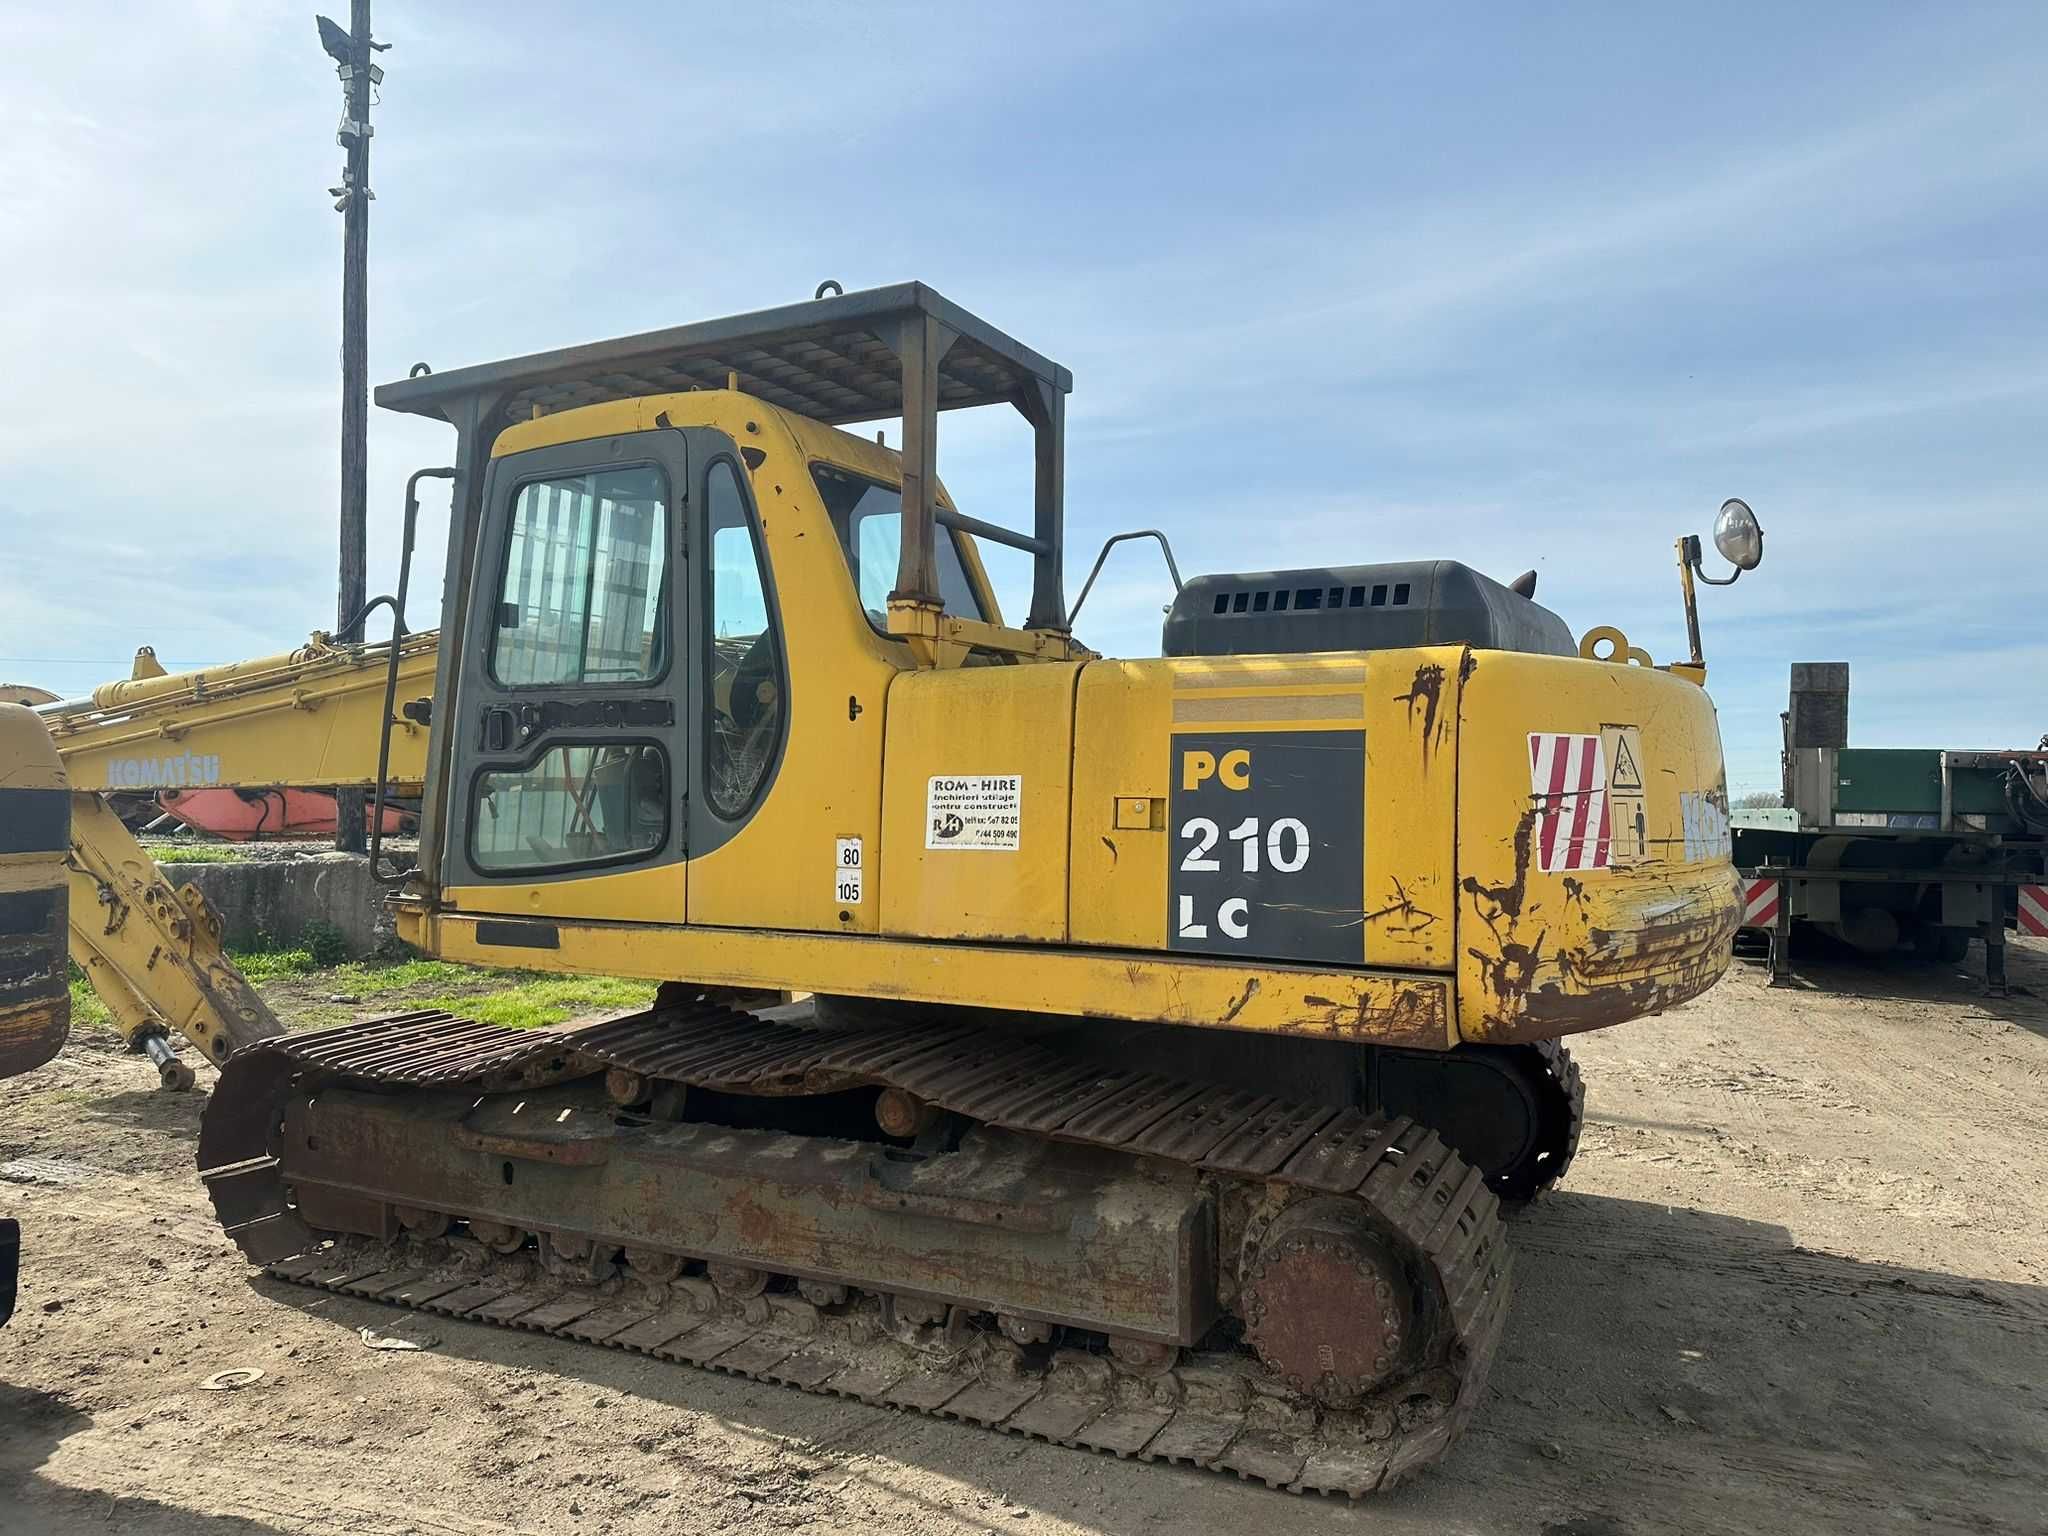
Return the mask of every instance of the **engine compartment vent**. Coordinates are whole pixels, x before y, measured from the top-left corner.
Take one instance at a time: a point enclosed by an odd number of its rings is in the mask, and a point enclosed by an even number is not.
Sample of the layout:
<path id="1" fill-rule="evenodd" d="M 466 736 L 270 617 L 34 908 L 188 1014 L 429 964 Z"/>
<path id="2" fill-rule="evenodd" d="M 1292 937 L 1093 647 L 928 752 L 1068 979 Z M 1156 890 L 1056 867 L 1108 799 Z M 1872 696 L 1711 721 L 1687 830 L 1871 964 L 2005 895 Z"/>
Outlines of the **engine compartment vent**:
<path id="1" fill-rule="evenodd" d="M 1459 562 L 1442 560 L 1271 572 L 1204 575 L 1184 585 L 1165 620 L 1161 649 L 1166 656 L 1240 655 L 1386 649 L 1462 643 L 1478 648 L 1576 656 L 1578 647 L 1563 620 L 1546 608 Z"/>

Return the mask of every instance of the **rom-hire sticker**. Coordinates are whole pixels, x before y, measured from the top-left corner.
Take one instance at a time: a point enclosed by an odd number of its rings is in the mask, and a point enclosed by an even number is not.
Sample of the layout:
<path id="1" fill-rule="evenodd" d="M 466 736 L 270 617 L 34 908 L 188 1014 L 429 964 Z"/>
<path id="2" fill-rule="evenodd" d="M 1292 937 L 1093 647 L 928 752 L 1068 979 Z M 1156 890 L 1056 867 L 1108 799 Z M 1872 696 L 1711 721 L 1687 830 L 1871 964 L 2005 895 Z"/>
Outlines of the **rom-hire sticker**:
<path id="1" fill-rule="evenodd" d="M 928 779 L 925 847 L 929 850 L 1017 851 L 1020 845 L 1021 817 L 1021 775 L 941 775 Z"/>

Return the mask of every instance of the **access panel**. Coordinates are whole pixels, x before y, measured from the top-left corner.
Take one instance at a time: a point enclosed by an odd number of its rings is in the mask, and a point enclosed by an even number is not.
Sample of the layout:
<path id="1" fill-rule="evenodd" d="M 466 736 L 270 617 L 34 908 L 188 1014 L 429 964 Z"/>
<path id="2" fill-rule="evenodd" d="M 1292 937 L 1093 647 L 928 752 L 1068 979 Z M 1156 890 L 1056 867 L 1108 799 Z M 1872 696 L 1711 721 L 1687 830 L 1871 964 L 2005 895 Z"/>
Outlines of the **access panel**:
<path id="1" fill-rule="evenodd" d="M 1362 958 L 1365 732 L 1354 728 L 1175 734 L 1168 823 L 1174 832 L 1168 873 L 1168 946 L 1185 951 L 1358 964 Z"/>

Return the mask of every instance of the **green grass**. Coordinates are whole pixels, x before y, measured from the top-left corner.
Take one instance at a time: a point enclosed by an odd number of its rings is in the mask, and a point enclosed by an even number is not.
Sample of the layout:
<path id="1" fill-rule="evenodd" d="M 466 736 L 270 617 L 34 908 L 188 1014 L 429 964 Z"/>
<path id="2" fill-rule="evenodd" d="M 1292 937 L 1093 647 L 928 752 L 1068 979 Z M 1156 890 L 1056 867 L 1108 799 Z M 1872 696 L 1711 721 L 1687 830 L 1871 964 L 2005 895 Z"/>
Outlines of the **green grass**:
<path id="1" fill-rule="evenodd" d="M 334 983 L 334 991 L 365 997 L 398 992 L 408 993 L 475 983 L 483 980 L 528 974 L 514 971 L 472 967 L 456 963 L 417 958 L 393 962 L 348 962 L 322 973 Z"/>
<path id="2" fill-rule="evenodd" d="M 367 960 L 322 967 L 304 947 L 231 952 L 229 959 L 265 997 L 289 1028 L 340 1022 L 364 1012 L 435 1008 L 509 1028 L 537 1028 L 584 1015 L 647 1006 L 655 992 L 654 983 L 599 976 L 564 976 L 471 966 L 429 959 Z M 73 966 L 70 987 L 74 1025 L 112 1025 L 112 1017 L 81 972 Z M 329 997 L 354 998 L 354 1004 L 330 1004 Z"/>
<path id="3" fill-rule="evenodd" d="M 309 950 L 301 948 L 281 948 L 255 951 L 230 951 L 228 958 L 251 984 L 258 985 L 290 977 L 308 975 L 320 970 Z"/>
<path id="4" fill-rule="evenodd" d="M 651 1002 L 656 988 L 653 983 L 610 977 L 567 977 L 534 975 L 521 980 L 517 984 L 483 993 L 409 999 L 413 1007 L 441 1009 L 492 1024 L 513 1028 L 534 1028 L 559 1023 L 580 1015 L 643 1007 Z"/>
<path id="5" fill-rule="evenodd" d="M 72 964 L 69 976 L 69 991 L 73 1025 L 99 1025 L 112 1027 L 112 1013 L 98 998 L 82 970 Z"/>
<path id="6" fill-rule="evenodd" d="M 238 849 L 230 845 L 193 843 L 155 846 L 147 849 L 157 864 L 205 864 L 237 862 L 242 856 Z"/>

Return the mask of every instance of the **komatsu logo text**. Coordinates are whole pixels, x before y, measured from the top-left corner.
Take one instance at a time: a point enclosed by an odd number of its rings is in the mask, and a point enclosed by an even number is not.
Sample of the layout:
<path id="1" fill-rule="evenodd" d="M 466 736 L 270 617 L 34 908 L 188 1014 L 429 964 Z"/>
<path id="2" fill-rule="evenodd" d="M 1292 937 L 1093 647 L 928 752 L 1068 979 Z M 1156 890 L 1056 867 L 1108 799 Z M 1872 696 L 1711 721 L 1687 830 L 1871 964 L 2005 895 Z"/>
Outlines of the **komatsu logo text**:
<path id="1" fill-rule="evenodd" d="M 160 757 L 136 757 L 110 759 L 107 765 L 106 788 L 178 788 L 214 784 L 220 781 L 221 758 L 216 754 L 203 755 L 186 753 Z"/>

